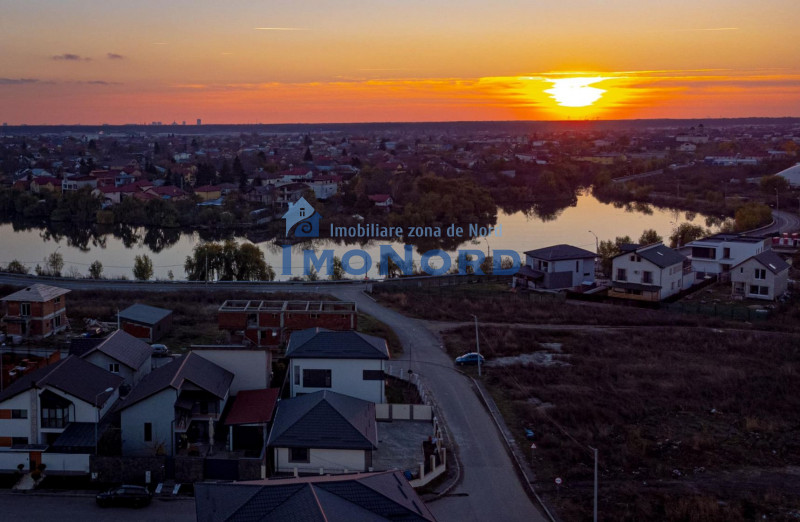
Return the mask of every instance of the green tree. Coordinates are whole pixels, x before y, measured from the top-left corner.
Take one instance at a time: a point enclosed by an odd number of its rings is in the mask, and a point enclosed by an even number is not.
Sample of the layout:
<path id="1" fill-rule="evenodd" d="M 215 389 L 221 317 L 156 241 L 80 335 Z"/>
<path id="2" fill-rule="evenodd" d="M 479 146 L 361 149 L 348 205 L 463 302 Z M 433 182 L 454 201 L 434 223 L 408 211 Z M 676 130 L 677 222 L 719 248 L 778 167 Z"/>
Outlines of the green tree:
<path id="1" fill-rule="evenodd" d="M 141 281 L 152 279 L 153 273 L 153 267 L 152 262 L 146 254 L 144 254 L 135 256 L 133 271 L 134 278 Z"/>
<path id="2" fill-rule="evenodd" d="M 690 242 L 710 234 L 710 231 L 706 230 L 702 226 L 689 223 L 681 223 L 670 236 L 670 242 L 669 246 L 672 248 L 678 248 L 685 245 Z"/>
<path id="3" fill-rule="evenodd" d="M 598 256 L 600 260 L 600 267 L 603 274 L 607 277 L 611 277 L 612 263 L 613 258 L 621 253 L 621 245 L 633 243 L 629 236 L 619 236 L 612 240 L 603 240 L 598 243 Z"/>
<path id="4" fill-rule="evenodd" d="M 53 252 L 46 258 L 45 263 L 47 271 L 52 275 L 60 277 L 64 264 L 63 256 L 58 252 Z"/>
<path id="5" fill-rule="evenodd" d="M 781 176 L 775 175 L 762 177 L 759 184 L 761 191 L 768 196 L 773 196 L 777 193 L 783 193 L 790 190 L 790 185 L 786 179 Z"/>
<path id="6" fill-rule="evenodd" d="M 96 260 L 89 266 L 89 274 L 90 278 L 94 279 L 98 279 L 102 278 L 103 267 L 102 263 Z"/>
<path id="7" fill-rule="evenodd" d="M 641 245 L 648 245 L 661 242 L 664 240 L 654 229 L 648 229 L 643 231 L 643 232 L 639 239 L 638 243 Z"/>
<path id="8" fill-rule="evenodd" d="M 345 278 L 345 273 L 344 269 L 343 264 L 340 258 L 334 255 L 333 261 L 333 265 L 331 273 L 329 277 L 330 280 L 341 280 Z"/>
<path id="9" fill-rule="evenodd" d="M 312 266 L 306 276 L 306 280 L 312 282 L 317 281 L 319 280 L 319 276 L 315 268 Z"/>
<path id="10" fill-rule="evenodd" d="M 742 232 L 752 230 L 768 224 L 772 221 L 772 212 L 769 206 L 755 202 L 751 202 L 743 205 L 736 210 L 735 215 L 735 231 Z"/>
<path id="11" fill-rule="evenodd" d="M 27 267 L 18 260 L 14 259 L 7 265 L 6 271 L 10 273 L 23 274 L 27 274 L 29 271 Z"/>
<path id="12" fill-rule="evenodd" d="M 309 162 L 313 161 L 313 156 L 310 150 L 311 149 L 307 147 L 303 157 L 303 159 L 305 162 Z"/>

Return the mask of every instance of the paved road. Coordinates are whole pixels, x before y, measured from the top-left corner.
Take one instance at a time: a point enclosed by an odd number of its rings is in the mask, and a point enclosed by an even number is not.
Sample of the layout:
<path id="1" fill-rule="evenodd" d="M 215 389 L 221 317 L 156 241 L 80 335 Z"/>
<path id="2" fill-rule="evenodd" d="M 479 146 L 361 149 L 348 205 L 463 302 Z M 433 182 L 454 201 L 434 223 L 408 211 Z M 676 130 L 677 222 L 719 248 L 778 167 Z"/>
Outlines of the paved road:
<path id="1" fill-rule="evenodd" d="M 493 421 L 471 388 L 471 383 L 465 376 L 455 370 L 452 360 L 441 348 L 439 339 L 419 320 L 407 317 L 381 306 L 363 294 L 364 283 L 307 285 L 285 284 L 238 284 L 234 287 L 241 290 L 295 292 L 320 292 L 332 294 L 339 299 L 356 302 L 359 310 L 373 316 L 391 327 L 397 334 L 403 344 L 404 354 L 392 364 L 402 364 L 419 374 L 440 408 L 451 439 L 456 445 L 462 467 L 462 480 L 447 497 L 428 505 L 440 522 L 465 522 L 493 520 L 508 522 L 536 522 L 546 520 L 531 501 L 520 482 Z M 124 290 L 177 291 L 188 288 L 207 288 L 211 290 L 230 290 L 232 285 L 193 283 L 141 283 L 58 279 L 58 286 L 74 289 L 90 289 L 95 288 Z M 0 284 L 29 284 L 34 278 L 26 279 L 1 275 Z"/>
<path id="2" fill-rule="evenodd" d="M 81 496 L 47 496 L 28 494 L 18 494 L 5 491 L 0 494 L 1 518 L 6 521 L 51 522 L 60 520 L 65 521 L 160 522 L 192 522 L 196 520 L 194 499 L 181 499 L 165 501 L 155 500 L 148 506 L 140 509 L 122 508 L 101 508 L 97 506 L 93 497 Z"/>
<path id="3" fill-rule="evenodd" d="M 800 231 L 800 216 L 794 213 L 784 211 L 774 210 L 772 212 L 774 223 L 768 227 L 754 231 L 761 235 L 768 235 L 776 233 L 793 232 Z"/>

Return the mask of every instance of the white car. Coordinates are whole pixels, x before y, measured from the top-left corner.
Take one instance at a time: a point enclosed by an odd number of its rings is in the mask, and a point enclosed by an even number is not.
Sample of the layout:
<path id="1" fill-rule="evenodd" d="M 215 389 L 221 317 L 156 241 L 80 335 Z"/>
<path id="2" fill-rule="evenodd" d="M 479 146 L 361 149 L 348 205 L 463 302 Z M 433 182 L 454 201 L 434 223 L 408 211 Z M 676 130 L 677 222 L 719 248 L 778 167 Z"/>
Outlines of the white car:
<path id="1" fill-rule="evenodd" d="M 152 349 L 152 355 L 157 356 L 165 356 L 169 355 L 169 352 L 167 346 L 163 344 L 153 344 L 151 345 Z"/>

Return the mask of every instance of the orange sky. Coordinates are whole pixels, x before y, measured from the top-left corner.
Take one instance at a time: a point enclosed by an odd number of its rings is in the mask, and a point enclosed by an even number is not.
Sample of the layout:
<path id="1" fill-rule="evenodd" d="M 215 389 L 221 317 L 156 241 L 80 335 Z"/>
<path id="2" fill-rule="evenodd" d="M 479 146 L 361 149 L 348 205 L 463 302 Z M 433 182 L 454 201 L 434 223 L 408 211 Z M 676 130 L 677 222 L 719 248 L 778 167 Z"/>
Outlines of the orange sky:
<path id="1" fill-rule="evenodd" d="M 375 0 L 276 2 L 185 0 L 124 2 L 120 0 L 0 0 L 0 122 L 37 124 L 176 122 L 233 123 L 399 121 L 778 116 L 800 116 L 800 40 L 795 37 L 795 16 L 800 10 L 795 0 L 721 0 L 657 2 L 640 0 L 500 1 L 491 4 L 474 0 L 432 2 Z M 554 89 L 556 79 L 572 76 L 598 78 L 590 87 L 604 91 L 590 107 L 562 108 L 546 91 Z"/>

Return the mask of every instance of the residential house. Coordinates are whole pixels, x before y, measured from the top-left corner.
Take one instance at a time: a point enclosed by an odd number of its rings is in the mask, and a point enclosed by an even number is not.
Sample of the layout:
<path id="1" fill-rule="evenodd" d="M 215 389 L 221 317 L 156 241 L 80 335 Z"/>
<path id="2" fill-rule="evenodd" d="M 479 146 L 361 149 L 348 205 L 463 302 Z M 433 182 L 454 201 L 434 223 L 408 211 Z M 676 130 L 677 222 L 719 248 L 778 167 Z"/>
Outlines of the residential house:
<path id="1" fill-rule="evenodd" d="M 552 246 L 525 252 L 526 258 L 525 264 L 514 276 L 512 283 L 514 287 L 553 290 L 575 288 L 594 284 L 595 264 L 595 253 L 566 244 L 560 244 Z"/>
<path id="2" fill-rule="evenodd" d="M 126 385 L 130 387 L 134 386 L 145 376 L 150 373 L 152 366 L 152 349 L 149 345 L 121 330 L 117 330 L 104 339 L 98 344 L 82 354 L 81 358 L 95 365 L 123 378 Z"/>
<path id="3" fill-rule="evenodd" d="M 261 346 L 252 343 L 232 345 L 217 344 L 209 345 L 191 345 L 191 351 L 235 375 L 229 387 L 231 394 L 237 394 L 243 390 L 262 389 L 270 387 L 272 375 L 272 354 L 269 346 Z"/>
<path id="4" fill-rule="evenodd" d="M 97 180 L 90 176 L 74 176 L 70 177 L 67 177 L 62 180 L 62 192 L 75 191 L 79 190 L 84 187 L 90 187 L 93 191 L 97 186 Z"/>
<path id="5" fill-rule="evenodd" d="M 0 393 L 0 446 L 9 447 L 16 445 L 51 445 L 65 430 L 72 423 L 96 423 L 103 418 L 119 395 L 119 388 L 123 381 L 122 377 L 108 372 L 76 356 L 68 357 L 23 376 Z"/>
<path id="6" fill-rule="evenodd" d="M 337 521 L 373 521 L 436 522 L 435 518 L 399 470 L 374 473 L 347 475 L 306 477 L 287 479 L 239 482 L 231 483 L 200 483 L 195 485 L 195 502 L 198 522 L 231 522 L 240 520 L 249 513 L 258 513 L 258 520 L 265 522 L 279 522 L 291 519 L 296 522 Z"/>
<path id="7" fill-rule="evenodd" d="M 318 200 L 326 200 L 338 192 L 339 184 L 342 180 L 341 176 L 335 175 L 317 175 L 312 178 L 309 184 L 315 195 Z"/>
<path id="8" fill-rule="evenodd" d="M 137 303 L 118 313 L 119 323 L 121 329 L 133 336 L 151 343 L 159 340 L 171 330 L 172 326 L 172 318 L 173 312 L 169 310 L 141 304 Z"/>
<path id="9" fill-rule="evenodd" d="M 5 303 L 5 314 L 2 320 L 8 335 L 17 335 L 27 338 L 39 339 L 53 335 L 67 328 L 68 324 L 66 313 L 65 295 L 71 291 L 66 289 L 37 283 L 0 299 Z"/>
<path id="10" fill-rule="evenodd" d="M 322 391 L 279 401 L 268 443 L 273 453 L 273 460 L 276 473 L 308 472 L 317 474 L 322 468 L 328 473 L 346 473 L 350 471 L 368 471 L 372 464 L 372 452 L 377 449 L 377 426 L 375 418 L 375 403 L 329 391 Z"/>
<path id="11" fill-rule="evenodd" d="M 40 177 L 35 177 L 31 180 L 30 189 L 32 193 L 42 193 L 43 191 L 56 192 L 61 192 L 62 183 L 60 179 L 50 176 L 38 176 Z"/>
<path id="12" fill-rule="evenodd" d="M 732 267 L 751 257 L 771 249 L 771 243 L 769 238 L 726 233 L 721 233 L 690 242 L 685 247 L 690 250 L 692 267 L 696 274 L 697 279 L 703 279 L 708 275 L 717 276 L 728 273 Z"/>
<path id="13" fill-rule="evenodd" d="M 386 209 L 390 209 L 394 203 L 394 202 L 390 195 L 386 194 L 377 194 L 368 196 L 369 200 L 372 201 L 375 206 Z"/>
<path id="14" fill-rule="evenodd" d="M 228 451 L 238 451 L 242 450 L 254 452 L 256 456 L 260 456 L 266 445 L 269 429 L 277 405 L 280 389 L 276 388 L 241 390 L 236 394 L 231 407 L 225 418 L 224 424 L 228 429 Z"/>
<path id="15" fill-rule="evenodd" d="M 150 188 L 147 192 L 154 194 L 158 196 L 162 199 L 179 200 L 186 199 L 186 193 L 181 189 L 175 186 L 158 186 Z"/>
<path id="16" fill-rule="evenodd" d="M 120 413 L 122 434 L 122 454 L 128 456 L 136 456 L 160 454 L 171 455 L 193 443 L 210 444 L 218 430 L 220 417 L 229 398 L 233 374 L 197 354 L 190 352 L 154 370 L 137 384 L 117 408 Z"/>
<path id="17" fill-rule="evenodd" d="M 203 185 L 205 186 L 196 187 L 194 190 L 194 194 L 200 198 L 202 202 L 219 199 L 222 195 L 222 192 L 219 186 L 211 185 Z"/>
<path id="18" fill-rule="evenodd" d="M 692 285 L 692 281 L 690 264 L 687 257 L 661 243 L 648 245 L 623 245 L 621 253 L 612 259 L 612 279 L 608 296 L 647 301 L 660 301 L 678 293 Z"/>
<path id="19" fill-rule="evenodd" d="M 291 368 L 290 385 L 290 396 L 294 397 L 300 395 L 326 389 L 350 396 L 377 403 L 385 403 L 384 379 L 385 362 L 390 358 L 387 342 L 381 338 L 353 331 L 334 331 L 318 328 L 313 328 L 292 333 L 285 354 Z"/>
<path id="20" fill-rule="evenodd" d="M 774 300 L 786 292 L 788 287 L 788 276 L 790 265 L 773 251 L 768 250 L 751 257 L 735 266 L 731 270 L 730 275 L 732 283 L 732 293 L 735 298 L 747 298 L 769 300 Z"/>

